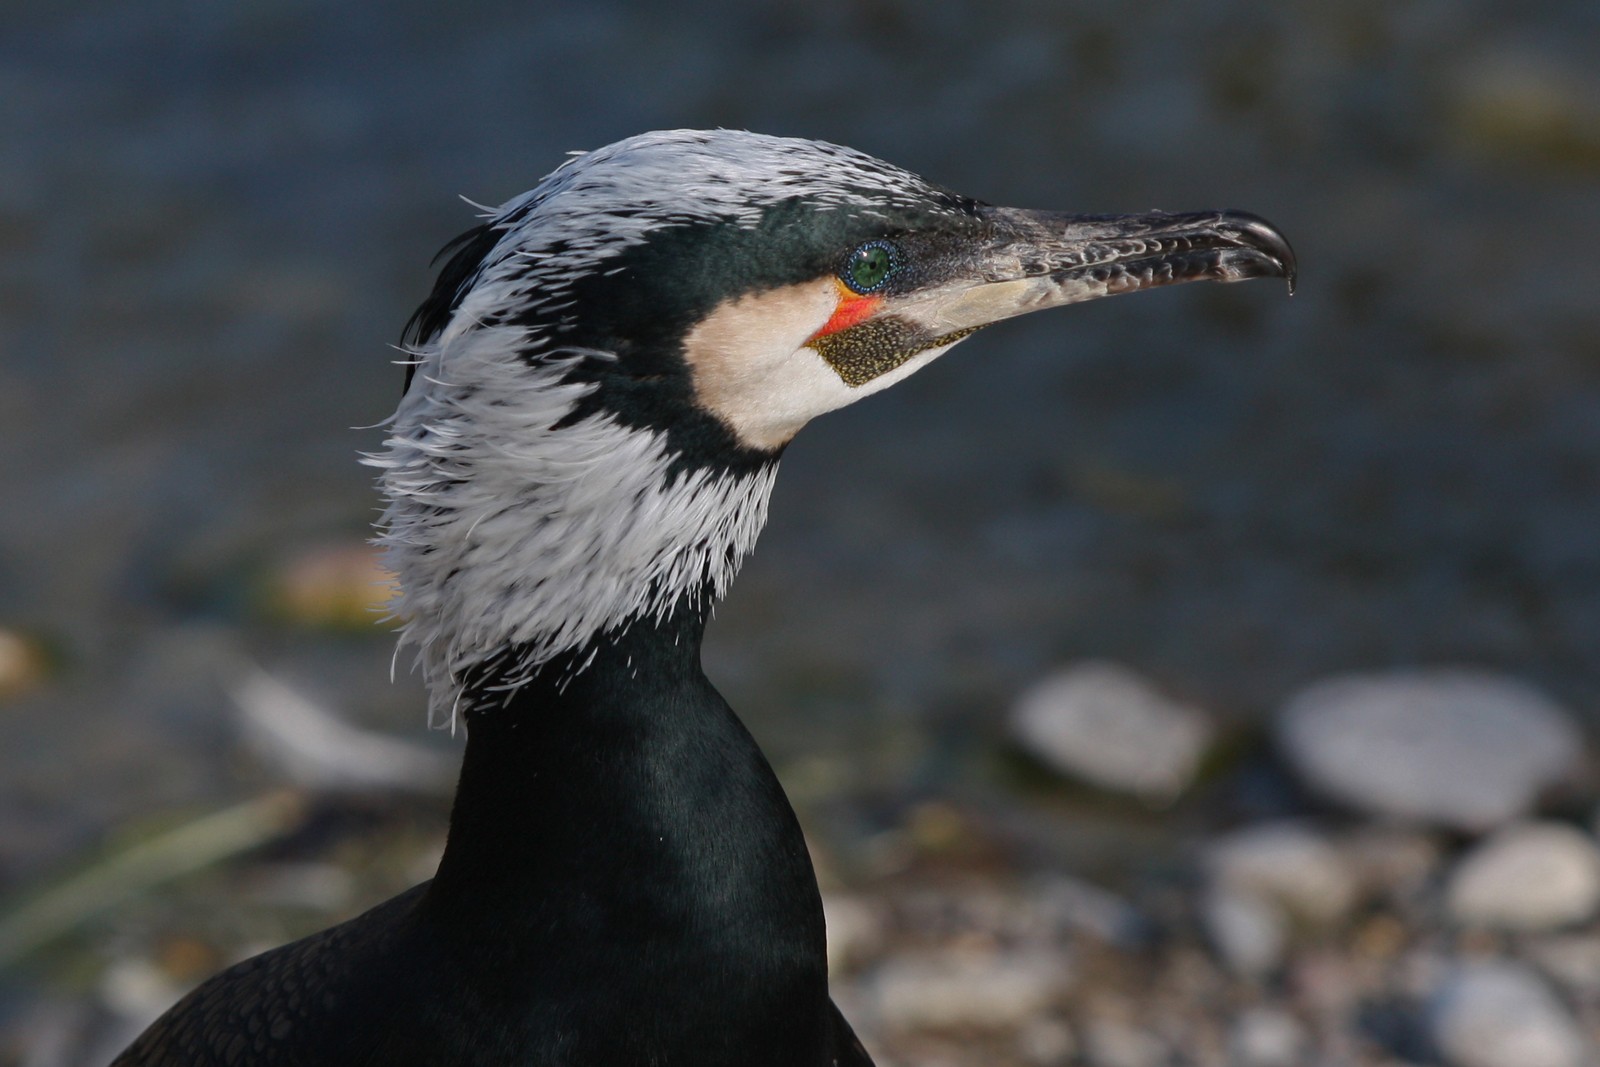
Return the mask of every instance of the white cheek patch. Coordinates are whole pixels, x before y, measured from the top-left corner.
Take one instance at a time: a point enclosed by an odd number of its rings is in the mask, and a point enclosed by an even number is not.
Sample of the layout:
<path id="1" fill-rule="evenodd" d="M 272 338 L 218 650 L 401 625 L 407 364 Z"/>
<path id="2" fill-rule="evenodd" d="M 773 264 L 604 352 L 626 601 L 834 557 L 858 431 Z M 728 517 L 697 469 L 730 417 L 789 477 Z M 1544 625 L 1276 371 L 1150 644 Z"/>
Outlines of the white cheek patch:
<path id="1" fill-rule="evenodd" d="M 831 317 L 839 301 L 838 287 L 830 277 L 744 296 L 721 304 L 689 332 L 683 344 L 698 403 L 731 428 L 745 446 L 772 451 L 787 443 L 811 417 L 850 401 L 836 397 L 843 384 L 805 344 Z"/>
<path id="2" fill-rule="evenodd" d="M 732 429 L 744 446 L 770 451 L 784 446 L 811 418 L 849 404 L 906 378 L 952 346 L 946 345 L 919 352 L 890 371 L 854 387 L 848 384 L 808 342 L 828 321 L 839 304 L 839 287 L 832 277 L 744 296 L 721 304 L 689 332 L 683 344 L 698 403 Z"/>

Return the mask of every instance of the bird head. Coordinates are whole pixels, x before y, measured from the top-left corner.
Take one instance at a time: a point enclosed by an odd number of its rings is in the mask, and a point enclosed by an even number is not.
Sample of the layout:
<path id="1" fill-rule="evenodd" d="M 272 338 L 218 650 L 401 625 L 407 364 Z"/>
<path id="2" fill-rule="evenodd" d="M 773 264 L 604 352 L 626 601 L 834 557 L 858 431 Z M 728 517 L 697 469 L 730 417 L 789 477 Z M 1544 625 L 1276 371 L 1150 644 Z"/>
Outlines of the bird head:
<path id="1" fill-rule="evenodd" d="M 870 156 L 831 144 L 733 131 L 672 131 L 641 135 L 571 159 L 529 192 L 499 207 L 458 242 L 408 332 L 412 367 L 386 452 L 375 458 L 390 502 L 383 537 L 400 579 L 408 635 L 419 642 L 436 695 L 451 692 L 463 666 L 510 650 L 526 672 L 605 633 L 691 597 L 720 596 L 762 525 L 777 456 L 807 421 L 903 380 L 985 325 L 1036 310 L 1173 283 L 1294 276 L 1294 256 L 1283 237 L 1260 218 L 1239 212 L 1083 216 L 995 207 L 952 193 Z"/>

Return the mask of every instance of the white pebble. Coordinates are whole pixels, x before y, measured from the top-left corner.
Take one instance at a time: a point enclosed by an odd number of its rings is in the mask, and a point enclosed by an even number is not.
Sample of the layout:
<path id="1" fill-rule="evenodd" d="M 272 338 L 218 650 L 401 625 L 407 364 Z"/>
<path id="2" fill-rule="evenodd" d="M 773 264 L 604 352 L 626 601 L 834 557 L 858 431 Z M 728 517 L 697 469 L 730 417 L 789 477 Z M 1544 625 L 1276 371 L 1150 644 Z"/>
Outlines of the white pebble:
<path id="1" fill-rule="evenodd" d="M 1584 921 L 1600 911 L 1600 851 L 1589 837 L 1571 826 L 1549 822 L 1520 824 L 1503 828 L 1462 857 L 1450 876 L 1446 892 L 1446 905 L 1453 920 L 1468 925 L 1532 931 L 1551 929 Z"/>
<path id="2" fill-rule="evenodd" d="M 1170 799 L 1189 785 L 1212 736 L 1211 722 L 1199 709 L 1170 700 L 1130 670 L 1112 663 L 1088 662 L 1062 671 L 1037 683 L 1019 698 L 1011 714 L 1011 731 L 1025 749 L 1053 769 L 1106 789 L 1133 793 L 1155 800 Z"/>
<path id="3" fill-rule="evenodd" d="M 1170 1050 L 1160 1038 L 1146 1031 L 1116 1020 L 1097 1019 L 1090 1022 L 1084 1034 L 1086 1058 L 1093 1067 L 1163 1067 L 1170 1062 Z"/>
<path id="4" fill-rule="evenodd" d="M 1277 721 L 1278 740 L 1288 760 L 1309 785 L 1335 800 L 1366 813 L 1422 821 L 1480 833 L 1529 812 L 1540 791 L 1570 772 L 1580 751 L 1580 738 L 1567 713 L 1538 690 L 1516 679 L 1470 670 L 1441 669 L 1345 676 L 1318 683 L 1290 699 Z"/>
<path id="5" fill-rule="evenodd" d="M 1276 906 L 1256 895 L 1214 885 L 1201 899 L 1200 920 L 1209 939 L 1224 963 L 1237 973 L 1246 976 L 1258 976 L 1274 970 L 1283 960 L 1287 942 L 1286 918 Z"/>
<path id="6" fill-rule="evenodd" d="M 1229 1035 L 1229 1063 L 1237 1067 L 1298 1067 L 1303 1063 L 1307 1041 L 1303 1028 L 1292 1016 L 1280 1010 L 1266 1007 L 1253 1007 L 1242 1012 L 1234 1022 Z"/>
<path id="7" fill-rule="evenodd" d="M 870 981 L 878 1016 L 890 1027 L 906 1030 L 969 1026 L 986 1029 L 1013 1026 L 1044 1010 L 1070 986 L 1072 977 L 1067 961 L 1060 953 L 1035 950 L 990 953 L 941 951 L 908 954 L 886 961 Z"/>
<path id="8" fill-rule="evenodd" d="M 1569 1011 L 1534 972 L 1520 964 L 1508 962 L 1479 962 L 1461 965 L 1443 981 L 1428 1008 L 1427 1022 L 1435 1045 L 1451 1067 L 1581 1067 L 1591 1062 L 1585 1041 Z"/>
<path id="9" fill-rule="evenodd" d="M 1355 878 L 1341 853 L 1321 834 L 1299 822 L 1274 822 L 1244 828 L 1217 840 L 1206 850 L 1206 865 L 1213 879 L 1230 889 L 1273 900 L 1295 916 L 1314 923 L 1330 923 L 1344 916 L 1355 903 L 1357 891 Z"/>
<path id="10" fill-rule="evenodd" d="M 142 1026 L 155 1019 L 184 994 L 184 988 L 174 984 L 166 974 L 151 961 L 135 958 L 116 961 L 108 966 L 100 978 L 99 992 L 102 1003 L 114 1013 L 124 1018 L 138 1021 Z"/>
<path id="11" fill-rule="evenodd" d="M 827 939 L 827 953 L 830 973 L 836 973 L 859 962 L 874 952 L 882 941 L 883 923 L 879 910 L 867 902 L 851 896 L 825 892 L 822 899 Z"/>

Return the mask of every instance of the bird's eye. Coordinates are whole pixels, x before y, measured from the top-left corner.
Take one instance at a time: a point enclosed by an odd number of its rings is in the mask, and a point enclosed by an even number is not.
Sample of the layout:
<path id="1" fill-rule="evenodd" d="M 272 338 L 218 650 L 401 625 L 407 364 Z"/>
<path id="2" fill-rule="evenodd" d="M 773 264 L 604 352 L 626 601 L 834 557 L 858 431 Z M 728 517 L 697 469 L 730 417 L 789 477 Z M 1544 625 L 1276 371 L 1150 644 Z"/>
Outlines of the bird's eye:
<path id="1" fill-rule="evenodd" d="M 873 241 L 862 245 L 851 253 L 841 273 L 842 281 L 858 294 L 870 293 L 881 287 L 894 272 L 898 265 L 898 258 L 892 245 L 883 241 Z"/>

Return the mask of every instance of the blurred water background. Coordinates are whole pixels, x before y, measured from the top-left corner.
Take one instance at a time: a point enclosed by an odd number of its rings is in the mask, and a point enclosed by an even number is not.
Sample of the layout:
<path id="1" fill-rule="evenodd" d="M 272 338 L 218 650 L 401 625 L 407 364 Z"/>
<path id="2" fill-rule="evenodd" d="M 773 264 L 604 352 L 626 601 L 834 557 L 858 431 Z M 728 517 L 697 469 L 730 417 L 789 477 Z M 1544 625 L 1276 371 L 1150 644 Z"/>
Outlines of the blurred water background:
<path id="1" fill-rule="evenodd" d="M 1026 683 L 1069 659 L 1112 657 L 1208 707 L 1244 741 L 1294 688 L 1333 671 L 1441 663 L 1497 668 L 1537 683 L 1595 727 L 1600 706 L 1600 8 L 1588 1 L 1161 4 L 872 0 L 393 4 L 59 0 L 5 6 L 0 59 L 0 624 L 22 651 L 0 706 L 0 894 L 21 895 L 131 832 L 271 791 L 283 774 L 245 749 L 227 687 L 255 662 L 358 723 L 456 754 L 460 739 L 426 729 L 422 690 L 378 627 L 325 625 L 284 605 L 284 584 L 362 543 L 377 502 L 357 451 L 372 448 L 401 388 L 391 343 L 429 283 L 429 256 L 473 219 L 461 197 L 492 205 L 531 186 L 563 157 L 651 127 L 728 126 L 841 141 L 993 203 L 1095 212 L 1240 207 L 1267 216 L 1296 244 L 1303 273 L 1293 300 L 1273 285 L 1193 286 L 998 325 L 896 390 L 817 422 L 789 450 L 764 542 L 712 626 L 707 669 L 761 738 L 822 836 L 888 796 L 993 791 L 986 761 L 1007 705 Z M 0 987 L 0 1027 L 91 988 L 118 955 L 217 907 L 190 884 L 171 905 L 100 916 L 12 970 Z M 437 795 L 394 822 L 377 801 L 333 821 L 430 839 L 445 811 Z"/>

